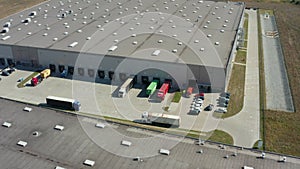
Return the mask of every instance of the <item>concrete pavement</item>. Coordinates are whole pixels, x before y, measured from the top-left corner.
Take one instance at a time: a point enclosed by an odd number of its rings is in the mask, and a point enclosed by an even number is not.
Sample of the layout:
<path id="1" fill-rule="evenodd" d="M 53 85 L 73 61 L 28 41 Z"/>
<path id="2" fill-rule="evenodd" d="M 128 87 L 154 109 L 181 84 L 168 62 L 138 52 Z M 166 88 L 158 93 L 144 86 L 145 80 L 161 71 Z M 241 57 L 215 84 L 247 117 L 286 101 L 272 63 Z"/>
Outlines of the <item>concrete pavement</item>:
<path id="1" fill-rule="evenodd" d="M 252 10 L 248 10 L 245 12 L 249 14 L 248 41 L 247 58 L 246 67 L 245 86 L 244 101 L 244 105 L 241 111 L 236 115 L 226 119 L 220 122 L 217 128 L 224 131 L 229 133 L 233 137 L 234 141 L 234 145 L 238 146 L 247 147 L 252 147 L 256 141 L 260 138 L 260 116 L 259 93 L 259 66 L 258 43 L 258 31 L 257 16 L 257 12 Z"/>

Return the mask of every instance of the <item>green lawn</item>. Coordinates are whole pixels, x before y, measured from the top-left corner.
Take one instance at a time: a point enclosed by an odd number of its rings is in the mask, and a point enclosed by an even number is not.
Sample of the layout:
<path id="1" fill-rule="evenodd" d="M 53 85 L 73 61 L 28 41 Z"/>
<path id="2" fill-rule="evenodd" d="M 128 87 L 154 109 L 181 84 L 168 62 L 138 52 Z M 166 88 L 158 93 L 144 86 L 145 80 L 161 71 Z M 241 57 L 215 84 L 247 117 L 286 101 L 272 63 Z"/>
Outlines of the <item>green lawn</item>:
<path id="1" fill-rule="evenodd" d="M 235 58 L 235 62 L 239 63 L 246 64 L 246 58 L 247 52 L 245 51 L 238 50 Z"/>
<path id="2" fill-rule="evenodd" d="M 181 99 L 182 93 L 180 92 L 175 92 L 174 96 L 172 100 L 172 102 L 179 103 L 180 99 Z"/>
<path id="3" fill-rule="evenodd" d="M 246 67 L 242 65 L 238 65 L 236 63 L 233 67 L 231 77 L 229 82 L 228 91 L 230 94 L 231 92 L 230 100 L 228 105 L 227 112 L 222 115 L 222 118 L 226 118 L 235 115 L 240 112 L 243 107 L 244 97 L 244 91 L 245 79 L 245 75 Z"/>
<path id="4" fill-rule="evenodd" d="M 233 145 L 234 141 L 233 143 L 233 139 L 232 136 L 225 132 L 220 130 L 215 130 L 212 134 L 208 140 L 209 140 L 222 143 L 227 144 Z"/>
<path id="5" fill-rule="evenodd" d="M 25 84 L 33 78 L 31 77 L 33 77 L 39 74 L 39 72 L 33 72 L 32 74 L 27 77 L 21 82 L 16 86 L 19 88 L 25 87 Z"/>

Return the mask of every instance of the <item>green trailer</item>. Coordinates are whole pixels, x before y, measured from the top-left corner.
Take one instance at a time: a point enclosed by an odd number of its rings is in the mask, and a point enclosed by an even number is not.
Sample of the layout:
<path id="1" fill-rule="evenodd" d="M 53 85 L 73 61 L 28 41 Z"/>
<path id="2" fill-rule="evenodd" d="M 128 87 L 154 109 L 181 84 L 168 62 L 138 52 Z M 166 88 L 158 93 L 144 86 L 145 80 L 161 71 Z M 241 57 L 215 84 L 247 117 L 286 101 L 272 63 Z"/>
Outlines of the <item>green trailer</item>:
<path id="1" fill-rule="evenodd" d="M 150 96 L 151 95 L 154 93 L 158 84 L 158 81 L 157 80 L 153 80 L 147 88 L 146 93 L 146 94 Z"/>

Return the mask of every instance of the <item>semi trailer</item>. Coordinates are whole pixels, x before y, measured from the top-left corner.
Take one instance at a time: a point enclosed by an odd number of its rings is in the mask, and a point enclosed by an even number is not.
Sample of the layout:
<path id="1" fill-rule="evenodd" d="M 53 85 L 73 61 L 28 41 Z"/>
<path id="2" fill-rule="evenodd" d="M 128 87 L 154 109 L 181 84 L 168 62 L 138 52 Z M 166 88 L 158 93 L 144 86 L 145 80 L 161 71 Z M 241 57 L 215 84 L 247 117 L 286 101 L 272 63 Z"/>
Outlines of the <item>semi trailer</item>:
<path id="1" fill-rule="evenodd" d="M 157 80 L 153 80 L 147 88 L 146 90 L 146 94 L 149 96 L 153 94 L 155 91 L 158 84 L 158 81 Z"/>
<path id="2" fill-rule="evenodd" d="M 79 111 L 81 106 L 80 102 L 76 100 L 72 99 L 59 97 L 53 96 L 48 96 L 46 99 L 47 106 L 48 105 L 54 107 L 60 108 L 68 110 L 72 110 Z"/>
<path id="3" fill-rule="evenodd" d="M 118 96 L 122 98 L 125 97 L 126 93 L 127 94 L 134 84 L 134 77 L 129 77 L 122 85 L 119 90 L 118 95 Z"/>
<path id="4" fill-rule="evenodd" d="M 179 127 L 180 125 L 180 117 L 175 115 L 164 114 L 160 113 L 152 113 L 144 112 L 142 115 L 142 123 L 149 124 L 157 125 L 161 126 L 172 127 Z"/>
<path id="5" fill-rule="evenodd" d="M 167 82 L 163 83 L 163 84 L 159 90 L 157 95 L 160 99 L 164 100 L 166 94 L 169 90 L 170 86 L 170 83 Z"/>

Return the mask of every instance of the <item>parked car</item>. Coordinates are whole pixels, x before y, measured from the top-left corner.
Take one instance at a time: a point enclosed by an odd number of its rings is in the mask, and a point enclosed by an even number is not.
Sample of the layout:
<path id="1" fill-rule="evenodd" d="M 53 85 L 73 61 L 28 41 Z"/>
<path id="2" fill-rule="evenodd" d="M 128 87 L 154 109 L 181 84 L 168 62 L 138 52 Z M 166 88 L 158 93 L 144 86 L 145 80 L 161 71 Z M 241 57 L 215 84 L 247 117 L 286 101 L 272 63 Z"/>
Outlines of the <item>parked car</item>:
<path id="1" fill-rule="evenodd" d="M 215 110 L 215 112 L 220 113 L 227 113 L 227 109 L 225 108 L 219 108 Z"/>
<path id="2" fill-rule="evenodd" d="M 5 70 L 3 70 L 2 73 L 3 76 L 9 76 L 11 74 Z"/>
<path id="3" fill-rule="evenodd" d="M 214 105 L 213 104 L 209 104 L 207 107 L 206 106 L 204 110 L 207 111 L 211 111 L 213 109 Z"/>

